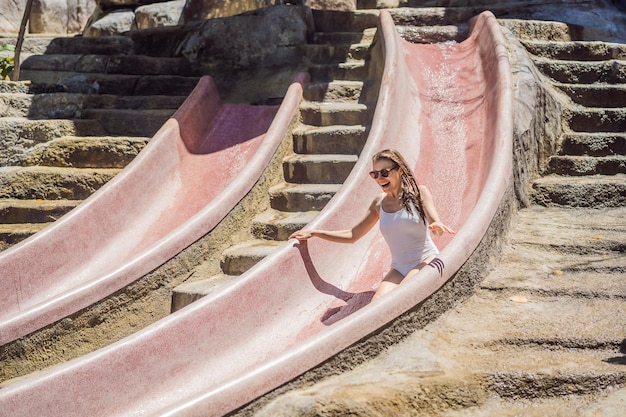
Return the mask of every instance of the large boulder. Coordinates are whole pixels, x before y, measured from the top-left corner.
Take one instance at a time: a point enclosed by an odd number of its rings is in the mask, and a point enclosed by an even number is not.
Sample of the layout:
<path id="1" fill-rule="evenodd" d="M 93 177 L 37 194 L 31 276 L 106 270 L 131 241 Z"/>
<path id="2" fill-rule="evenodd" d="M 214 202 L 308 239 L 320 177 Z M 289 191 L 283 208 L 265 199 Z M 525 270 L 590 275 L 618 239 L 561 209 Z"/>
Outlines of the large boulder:
<path id="1" fill-rule="evenodd" d="M 33 0 L 29 23 L 28 33 L 79 34 L 96 8 L 96 0 Z M 24 12 L 27 0 L 1 0 L 0 5 L 0 33 L 11 34 L 19 33 L 20 25 Z"/>
<path id="2" fill-rule="evenodd" d="M 158 3 L 137 7 L 135 10 L 135 17 L 136 27 L 139 29 L 143 29 L 167 26 L 174 26 L 179 24 L 186 0 L 175 0 L 162 3 Z"/>
<path id="3" fill-rule="evenodd" d="M 23 14 L 27 0 L 4 0 L 0 2 L 0 33 L 13 34 L 18 33 Z"/>
<path id="4" fill-rule="evenodd" d="M 67 34 L 80 33 L 84 27 L 87 21 L 96 8 L 96 4 L 94 0 L 34 0 L 32 7 L 29 24 L 30 33 L 44 33 Z"/>

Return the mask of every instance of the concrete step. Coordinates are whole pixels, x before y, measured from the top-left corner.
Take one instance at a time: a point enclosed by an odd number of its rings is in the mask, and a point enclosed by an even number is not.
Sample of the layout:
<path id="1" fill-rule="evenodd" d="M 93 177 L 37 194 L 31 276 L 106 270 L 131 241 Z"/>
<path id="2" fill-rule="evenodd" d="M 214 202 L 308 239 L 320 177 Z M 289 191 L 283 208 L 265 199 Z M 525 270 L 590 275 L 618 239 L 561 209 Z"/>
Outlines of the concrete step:
<path id="1" fill-rule="evenodd" d="M 86 137 L 67 136 L 37 145 L 21 156 L 21 163 L 17 164 L 23 166 L 33 166 L 37 165 L 44 166 L 86 168 L 123 168 L 131 162 L 149 141 L 149 137 L 96 136 Z"/>
<path id="2" fill-rule="evenodd" d="M 626 107 L 626 84 L 619 84 L 615 85 L 605 84 L 577 85 L 558 83 L 552 84 L 570 97 L 574 103 L 587 107 L 602 107 L 607 108 L 622 107 Z"/>
<path id="3" fill-rule="evenodd" d="M 72 35 L 53 34 L 55 35 L 37 34 L 26 34 L 22 46 L 22 55 L 40 54 L 44 54 L 57 39 L 71 36 Z M 17 36 L 13 34 L 0 34 L 0 47 L 7 45 L 11 45 L 15 46 L 17 43 Z"/>
<path id="4" fill-rule="evenodd" d="M 535 58 L 534 61 L 536 66 L 547 76 L 557 82 L 568 84 L 591 84 L 595 83 L 622 84 L 626 83 L 626 62 L 614 60 L 593 62 L 553 60 L 544 58 Z"/>
<path id="5" fill-rule="evenodd" d="M 22 154 L 37 144 L 45 142 L 65 136 L 93 136 L 106 135 L 106 132 L 98 120 L 77 119 L 69 120 L 68 119 L 48 120 L 33 120 L 20 117 L 2 117 L 0 120 L 0 146 L 8 151 L 0 153 L 0 166 L 9 166 L 19 163 Z"/>
<path id="6" fill-rule="evenodd" d="M 334 45 L 330 44 L 312 44 L 306 45 L 305 54 L 310 63 L 336 63 L 356 61 L 361 61 L 368 58 L 370 45 L 370 44 L 365 43 L 347 45 L 343 44 Z"/>
<path id="7" fill-rule="evenodd" d="M 0 251 L 3 251 L 42 230 L 52 223 L 20 223 L 18 224 L 0 224 Z"/>
<path id="8" fill-rule="evenodd" d="M 332 81 L 310 82 L 305 84 L 303 94 L 304 99 L 308 101 L 333 102 L 359 102 L 361 98 L 361 94 L 364 86 L 364 81 L 340 81 Z"/>
<path id="9" fill-rule="evenodd" d="M 533 200 L 535 204 L 550 207 L 593 207 L 600 208 L 626 206 L 626 176 L 622 174 L 611 176 L 598 175 L 578 177 L 551 175 L 540 178 L 533 183 Z"/>
<path id="10" fill-rule="evenodd" d="M 314 33 L 312 42 L 316 44 L 346 45 L 359 44 L 367 44 L 371 45 L 374 39 L 377 28 L 374 26 L 361 31 L 347 32 L 338 31 L 340 32 L 329 32 L 319 31 Z M 321 29 L 315 28 L 319 30 Z"/>
<path id="11" fill-rule="evenodd" d="M 116 55 L 124 54 L 125 55 L 131 55 L 135 53 L 133 40 L 130 37 L 118 35 L 110 35 L 112 36 L 92 37 L 75 36 L 73 37 L 55 37 L 47 46 L 45 52 L 49 54 L 79 54 Z"/>
<path id="12" fill-rule="evenodd" d="M 336 64 L 313 64 L 309 66 L 309 72 L 313 81 L 329 81 L 340 80 L 359 81 L 367 78 L 368 69 L 363 60 L 354 61 Z"/>
<path id="13" fill-rule="evenodd" d="M 572 131 L 579 132 L 617 132 L 621 133 L 626 132 L 626 106 L 619 108 L 575 108 L 565 109 L 563 113 L 563 121 Z"/>
<path id="14" fill-rule="evenodd" d="M 626 156 L 622 155 L 598 157 L 583 156 L 558 155 L 550 157 L 548 165 L 549 172 L 552 174 L 578 176 L 599 174 L 600 175 L 605 175 L 626 174 Z"/>
<path id="15" fill-rule="evenodd" d="M 273 209 L 269 209 L 254 218 L 251 227 L 252 236 L 256 239 L 283 241 L 287 240 L 292 233 L 303 228 L 315 218 L 319 213 L 318 211 L 300 212 L 281 212 Z"/>
<path id="16" fill-rule="evenodd" d="M 221 267 L 224 274 L 236 276 L 244 273 L 260 261 L 275 251 L 280 246 L 285 243 L 282 241 L 256 239 L 244 242 L 226 249 L 223 253 L 221 261 Z"/>
<path id="17" fill-rule="evenodd" d="M 177 109 L 185 100 L 187 96 L 124 96 L 92 94 L 64 93 L 35 94 L 23 93 L 0 93 L 0 117 L 20 117 L 57 119 L 62 118 L 80 118 L 82 110 L 86 108 L 143 109 Z"/>
<path id="18" fill-rule="evenodd" d="M 84 73 L 113 74 L 144 75 L 189 75 L 191 71 L 189 63 L 185 58 L 174 58 L 154 57 L 138 55 L 124 55 L 120 54 L 110 55 L 99 55 L 92 53 L 78 55 L 65 53 L 57 54 L 32 55 L 23 61 L 21 71 L 54 71 Z"/>
<path id="19" fill-rule="evenodd" d="M 434 26 L 397 26 L 397 30 L 402 38 L 412 43 L 425 44 L 431 44 L 451 42 L 460 42 L 467 38 L 469 31 L 469 25 L 466 23 L 460 23 L 456 25 Z"/>
<path id="20" fill-rule="evenodd" d="M 601 210 L 593 209 L 550 208 L 534 206 L 529 209 L 522 210 L 516 220 L 516 226 L 509 234 L 510 244 L 504 248 L 499 267 L 480 284 L 483 289 L 506 291 L 513 294 L 522 290 L 525 294 L 544 296 L 558 296 L 588 298 L 619 298 L 626 299 L 626 288 L 623 279 L 626 268 L 626 224 L 623 219 L 626 218 L 626 206 Z"/>
<path id="21" fill-rule="evenodd" d="M 559 42 L 540 40 L 521 40 L 523 46 L 532 54 L 537 56 L 554 60 L 598 61 L 615 60 L 626 60 L 626 45 L 622 44 L 596 41 L 565 41 Z"/>
<path id="22" fill-rule="evenodd" d="M 54 222 L 77 206 L 83 200 L 22 200 L 6 198 L 0 200 L 0 224 L 35 223 L 45 223 Z"/>
<path id="23" fill-rule="evenodd" d="M 550 20 L 515 19 L 514 15 L 502 20 L 502 25 L 510 29 L 513 34 L 521 40 L 535 42 L 539 41 L 552 42 L 572 42 L 585 41 L 589 39 L 597 39 L 598 33 L 592 29 L 590 30 L 582 26 L 558 21 Z"/>
<path id="24" fill-rule="evenodd" d="M 379 12 L 375 10 L 344 11 L 322 10 L 312 9 L 312 16 L 316 32 L 362 32 L 367 29 L 373 29 L 377 28 Z"/>
<path id="25" fill-rule="evenodd" d="M 224 288 L 235 283 L 238 276 L 230 276 L 223 273 L 203 279 L 184 283 L 175 287 L 172 292 L 172 298 L 171 311 L 172 313 L 190 304 L 195 301 L 216 291 Z"/>
<path id="26" fill-rule="evenodd" d="M 371 120 L 373 110 L 365 104 L 354 103 L 303 102 L 300 104 L 301 118 L 302 123 L 309 125 L 320 126 L 343 125 L 361 125 Z"/>
<path id="27" fill-rule="evenodd" d="M 72 93 L 97 94 L 108 94 L 128 96 L 137 95 L 165 95 L 188 96 L 198 82 L 200 78 L 175 75 L 143 75 L 109 74 L 51 71 L 40 71 L 22 70 L 20 74 L 20 80 L 30 80 L 32 83 L 31 92 L 36 93 L 67 92 Z"/>
<path id="28" fill-rule="evenodd" d="M 43 167 L 38 166 L 34 167 L 0 167 L 0 198 L 24 199 L 29 200 L 39 199 L 50 200 L 60 199 L 75 200 L 82 200 L 86 198 L 114 177 L 121 170 L 117 169 L 90 169 Z"/>
<path id="29" fill-rule="evenodd" d="M 343 183 L 350 173 L 359 158 L 355 155 L 319 154 L 317 155 L 293 155 L 286 158 L 283 162 L 283 172 L 285 180 L 290 183 L 311 184 L 339 184 Z"/>
<path id="30" fill-rule="evenodd" d="M 143 136 L 148 137 L 152 137 L 165 122 L 169 118 L 174 114 L 175 109 L 130 110 L 126 109 L 84 109 L 81 113 L 84 118 L 98 120 L 102 125 L 108 134 L 113 135 Z"/>
<path id="31" fill-rule="evenodd" d="M 564 136 L 561 146 L 560 153 L 566 155 L 610 156 L 611 155 L 626 155 L 626 133 L 600 134 L 602 133 L 569 133 Z"/>
<path id="32" fill-rule="evenodd" d="M 359 154 L 366 143 L 368 127 L 359 125 L 334 125 L 321 127 L 304 125 L 300 125 L 293 133 L 294 147 L 294 151 L 299 154 Z"/>
<path id="33" fill-rule="evenodd" d="M 272 187 L 269 191 L 270 195 L 271 208 L 278 211 L 290 212 L 322 210 L 339 189 L 342 184 L 301 184 L 283 183 Z"/>

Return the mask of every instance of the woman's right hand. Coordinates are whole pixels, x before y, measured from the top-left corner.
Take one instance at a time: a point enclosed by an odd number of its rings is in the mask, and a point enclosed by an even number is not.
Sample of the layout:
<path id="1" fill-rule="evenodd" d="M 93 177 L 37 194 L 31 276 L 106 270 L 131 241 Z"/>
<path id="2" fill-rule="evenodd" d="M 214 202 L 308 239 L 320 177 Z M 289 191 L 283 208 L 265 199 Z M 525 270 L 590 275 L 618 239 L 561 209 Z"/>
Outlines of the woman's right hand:
<path id="1" fill-rule="evenodd" d="M 307 240 L 313 237 L 314 235 L 312 230 L 306 230 L 302 229 L 293 233 L 289 236 L 290 239 L 295 238 L 299 240 Z"/>

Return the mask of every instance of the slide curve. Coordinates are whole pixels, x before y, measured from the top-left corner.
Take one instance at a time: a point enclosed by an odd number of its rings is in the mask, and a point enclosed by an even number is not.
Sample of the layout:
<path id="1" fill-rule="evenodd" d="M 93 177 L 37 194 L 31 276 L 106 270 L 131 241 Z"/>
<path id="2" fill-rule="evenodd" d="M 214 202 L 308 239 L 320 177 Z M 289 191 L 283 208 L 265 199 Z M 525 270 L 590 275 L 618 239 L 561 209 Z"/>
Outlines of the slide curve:
<path id="1" fill-rule="evenodd" d="M 484 236 L 511 178 L 513 117 L 512 76 L 504 41 L 495 17 L 487 11 L 473 20 L 469 39 L 456 45 L 412 45 L 399 38 L 389 14 L 382 10 L 372 59 L 381 59 L 384 66 L 376 110 L 368 142 L 346 183 L 310 226 L 317 228 L 345 228 L 364 212 L 379 190 L 366 173 L 371 169 L 371 156 L 384 147 L 398 148 L 415 168 L 419 182 L 430 186 L 443 220 L 457 230 L 457 235 L 438 240 L 444 269 L 424 268 L 418 275 L 373 304 L 368 301 L 389 265 L 389 254 L 382 238 L 375 230 L 351 246 L 314 239 L 302 244 L 292 240 L 251 269 L 236 283 L 199 300 L 135 334 L 91 354 L 17 381 L 0 390 L 0 409 L 14 416 L 51 415 L 90 416 L 220 416 L 231 412 L 323 362 L 410 310 L 435 292 L 461 267 Z"/>
<path id="2" fill-rule="evenodd" d="M 255 184 L 282 141 L 296 113 L 302 94 L 301 80 L 291 85 L 281 107 L 223 103 L 212 79 L 205 75 L 182 105 L 154 136 L 149 143 L 124 170 L 75 209 L 47 228 L 0 254 L 0 345 L 10 342 L 67 316 L 104 298 L 156 268 L 214 228 Z"/>

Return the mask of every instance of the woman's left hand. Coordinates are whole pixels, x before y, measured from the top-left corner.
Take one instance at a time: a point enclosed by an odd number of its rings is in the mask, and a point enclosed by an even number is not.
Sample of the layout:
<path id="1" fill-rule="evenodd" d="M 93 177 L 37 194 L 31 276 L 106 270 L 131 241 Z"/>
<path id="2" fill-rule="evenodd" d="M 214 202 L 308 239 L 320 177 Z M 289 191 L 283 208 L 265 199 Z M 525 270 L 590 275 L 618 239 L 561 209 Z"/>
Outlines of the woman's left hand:
<path id="1" fill-rule="evenodd" d="M 455 234 L 455 231 L 447 226 L 441 222 L 434 222 L 429 225 L 429 229 L 434 235 L 439 236 L 443 234 L 444 232 L 446 233 Z"/>

